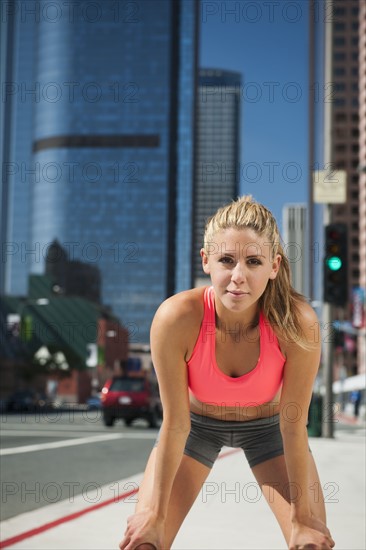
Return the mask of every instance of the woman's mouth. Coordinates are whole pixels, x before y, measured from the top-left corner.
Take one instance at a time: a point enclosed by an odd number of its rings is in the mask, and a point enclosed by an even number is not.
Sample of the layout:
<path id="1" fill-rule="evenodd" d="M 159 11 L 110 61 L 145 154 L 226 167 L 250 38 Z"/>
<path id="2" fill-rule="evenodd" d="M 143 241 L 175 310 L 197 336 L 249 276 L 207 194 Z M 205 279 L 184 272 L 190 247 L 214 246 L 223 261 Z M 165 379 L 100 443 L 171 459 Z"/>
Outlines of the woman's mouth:
<path id="1" fill-rule="evenodd" d="M 248 292 L 240 291 L 232 291 L 228 290 L 227 293 L 228 293 L 232 296 L 239 298 L 245 296 L 249 294 Z"/>

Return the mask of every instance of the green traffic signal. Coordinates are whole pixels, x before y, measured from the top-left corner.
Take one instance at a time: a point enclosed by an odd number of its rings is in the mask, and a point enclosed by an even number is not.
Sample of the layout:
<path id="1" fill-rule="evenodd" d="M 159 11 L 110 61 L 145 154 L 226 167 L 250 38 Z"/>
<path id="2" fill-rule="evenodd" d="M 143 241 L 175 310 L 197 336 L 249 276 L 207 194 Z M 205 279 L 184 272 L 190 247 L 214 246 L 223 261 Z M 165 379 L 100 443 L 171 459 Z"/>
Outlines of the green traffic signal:
<path id="1" fill-rule="evenodd" d="M 331 256 L 333 257 L 329 257 L 326 261 L 326 263 L 328 267 L 331 271 L 337 271 L 342 267 L 342 263 L 341 259 L 337 256 Z"/>
<path id="2" fill-rule="evenodd" d="M 331 223 L 325 226 L 325 238 L 324 242 L 325 246 L 323 277 L 323 296 L 324 302 L 334 305 L 343 307 L 347 305 L 348 299 L 347 260 L 348 254 L 347 246 L 348 242 L 347 235 L 347 225 L 342 223 Z"/>

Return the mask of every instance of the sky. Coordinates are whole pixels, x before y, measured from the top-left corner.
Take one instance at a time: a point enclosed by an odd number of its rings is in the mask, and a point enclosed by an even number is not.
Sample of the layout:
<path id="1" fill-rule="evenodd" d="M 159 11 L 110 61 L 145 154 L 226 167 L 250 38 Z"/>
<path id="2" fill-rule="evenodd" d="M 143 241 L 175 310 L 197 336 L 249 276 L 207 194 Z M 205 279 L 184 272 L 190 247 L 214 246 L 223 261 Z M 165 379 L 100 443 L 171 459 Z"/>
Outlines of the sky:
<path id="1" fill-rule="evenodd" d="M 269 0 L 213 1 L 201 0 L 200 19 L 201 26 L 200 39 L 200 66 L 206 68 L 216 68 L 239 71 L 242 75 L 241 96 L 241 133 L 240 194 L 249 193 L 272 210 L 280 226 L 282 221 L 282 208 L 285 203 L 307 202 L 308 183 L 308 1 Z"/>

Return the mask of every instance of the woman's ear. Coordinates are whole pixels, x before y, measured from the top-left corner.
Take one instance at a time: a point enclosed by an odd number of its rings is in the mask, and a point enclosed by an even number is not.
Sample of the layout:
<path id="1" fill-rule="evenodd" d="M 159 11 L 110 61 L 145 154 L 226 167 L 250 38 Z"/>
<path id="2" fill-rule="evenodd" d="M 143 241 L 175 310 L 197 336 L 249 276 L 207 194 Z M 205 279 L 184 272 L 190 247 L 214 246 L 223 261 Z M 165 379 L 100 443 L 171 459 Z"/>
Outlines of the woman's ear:
<path id="1" fill-rule="evenodd" d="M 208 256 L 206 253 L 204 248 L 203 247 L 200 251 L 200 253 L 202 260 L 202 266 L 204 273 L 208 274 L 209 276 L 210 272 L 210 271 L 208 263 Z"/>
<path id="2" fill-rule="evenodd" d="M 273 280 L 274 279 L 277 277 L 278 272 L 280 268 L 281 260 L 282 258 L 280 254 L 277 254 L 274 259 L 272 263 L 272 270 L 270 274 L 269 278 Z"/>

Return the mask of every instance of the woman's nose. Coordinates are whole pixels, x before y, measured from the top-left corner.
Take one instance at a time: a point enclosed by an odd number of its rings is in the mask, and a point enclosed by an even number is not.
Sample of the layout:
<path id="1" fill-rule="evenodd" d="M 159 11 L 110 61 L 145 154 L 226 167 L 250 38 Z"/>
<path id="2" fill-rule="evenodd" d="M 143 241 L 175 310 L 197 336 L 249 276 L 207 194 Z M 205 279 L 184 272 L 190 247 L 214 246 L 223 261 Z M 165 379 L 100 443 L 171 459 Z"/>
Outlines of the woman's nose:
<path id="1" fill-rule="evenodd" d="M 245 279 L 245 275 L 244 270 L 242 265 L 238 262 L 235 266 L 232 272 L 232 278 L 231 276 L 232 281 L 236 282 L 237 283 L 243 282 Z"/>

